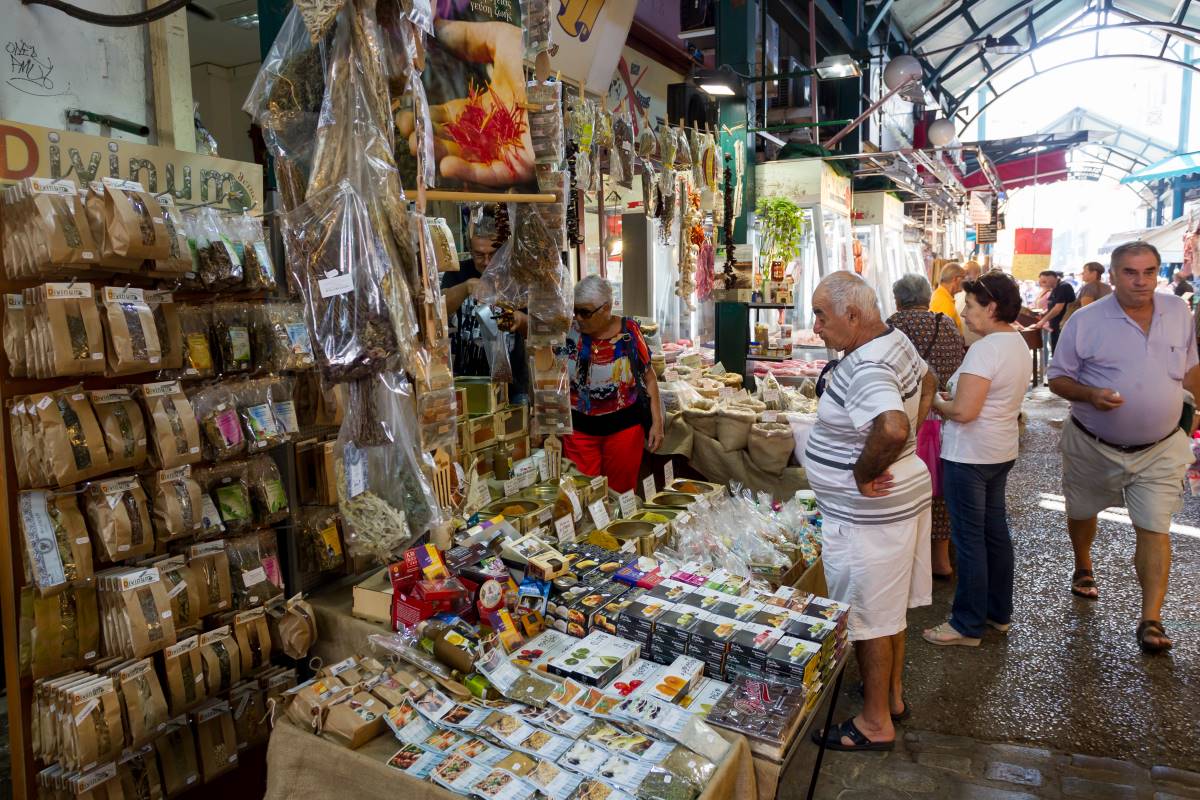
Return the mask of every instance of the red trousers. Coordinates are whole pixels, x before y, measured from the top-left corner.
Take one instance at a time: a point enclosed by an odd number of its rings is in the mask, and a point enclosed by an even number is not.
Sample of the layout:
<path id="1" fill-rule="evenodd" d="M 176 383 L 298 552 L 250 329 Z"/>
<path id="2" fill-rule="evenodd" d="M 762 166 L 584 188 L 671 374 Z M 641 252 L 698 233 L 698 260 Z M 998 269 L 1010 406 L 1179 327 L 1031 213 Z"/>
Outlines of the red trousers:
<path id="1" fill-rule="evenodd" d="M 594 477 L 603 474 L 608 478 L 609 488 L 618 493 L 636 489 L 644 447 L 644 433 L 641 425 L 635 425 L 617 433 L 601 436 L 576 432 L 563 439 L 563 455 L 572 461 L 583 474 Z"/>

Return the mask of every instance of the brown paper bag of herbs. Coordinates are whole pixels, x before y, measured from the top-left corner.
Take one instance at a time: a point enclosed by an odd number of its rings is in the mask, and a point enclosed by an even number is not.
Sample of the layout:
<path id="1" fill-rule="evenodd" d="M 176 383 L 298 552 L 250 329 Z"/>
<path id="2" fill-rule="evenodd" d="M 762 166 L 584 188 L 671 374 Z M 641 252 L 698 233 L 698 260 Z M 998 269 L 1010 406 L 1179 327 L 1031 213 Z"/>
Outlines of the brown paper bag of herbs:
<path id="1" fill-rule="evenodd" d="M 148 743 L 141 748 L 133 749 L 123 754 L 118 765 L 118 774 L 124 798 L 131 800 L 164 800 L 162 784 L 153 746 Z"/>
<path id="2" fill-rule="evenodd" d="M 171 721 L 165 733 L 153 742 L 158 755 L 163 788 L 168 798 L 173 798 L 200 784 L 200 776 L 197 760 L 196 747 L 192 729 L 184 715 Z"/>
<path id="3" fill-rule="evenodd" d="M 171 244 L 164 221 L 162 208 L 154 196 L 144 191 L 142 186 L 136 183 L 105 178 L 104 219 L 107 236 L 106 244 L 111 248 L 113 254 L 123 259 L 152 260 L 167 260 L 171 254 Z"/>
<path id="4" fill-rule="evenodd" d="M 63 486 L 76 483 L 109 470 L 108 457 L 103 435 L 93 410 L 81 386 L 74 386 L 49 394 L 29 396 L 37 412 L 48 475 L 56 485 Z"/>
<path id="5" fill-rule="evenodd" d="M 3 346 L 5 355 L 8 361 L 8 369 L 10 377 L 23 377 L 27 374 L 26 359 L 26 327 L 24 297 L 19 293 L 5 294 L 5 314 L 3 324 Z"/>
<path id="6" fill-rule="evenodd" d="M 309 603 L 303 599 L 301 595 L 297 595 L 286 601 L 281 597 L 273 599 L 266 606 L 268 623 L 272 640 L 272 646 L 289 657 L 297 660 L 307 658 L 309 650 L 317 639 L 317 629 L 314 611 Z"/>
<path id="7" fill-rule="evenodd" d="M 199 611 L 200 586 L 190 565 L 186 563 L 184 556 L 180 555 L 156 561 L 155 565 L 167 590 L 177 634 L 180 639 L 199 629 L 200 618 Z"/>
<path id="8" fill-rule="evenodd" d="M 145 384 L 141 388 L 141 400 L 146 409 L 151 428 L 152 464 L 161 469 L 169 469 L 198 461 L 202 458 L 200 432 L 192 406 L 178 381 Z"/>
<path id="9" fill-rule="evenodd" d="M 255 745 L 265 743 L 269 738 L 270 732 L 265 691 L 256 681 L 245 681 L 231 690 L 230 702 L 239 750 Z"/>
<path id="10" fill-rule="evenodd" d="M 172 293 L 167 291 L 146 290 L 144 296 L 153 316 L 161 353 L 160 369 L 176 371 L 183 369 L 184 355 L 184 338 L 179 308 Z"/>
<path id="11" fill-rule="evenodd" d="M 200 768 L 204 782 L 207 783 L 235 768 L 238 762 L 238 743 L 230 706 L 227 700 L 211 700 L 195 712 L 196 734 Z"/>
<path id="12" fill-rule="evenodd" d="M 269 665 L 272 651 L 272 641 L 264 608 L 259 608 L 235 614 L 233 621 L 233 630 L 242 658 L 242 674 L 247 676 Z"/>
<path id="13" fill-rule="evenodd" d="M 28 343 L 27 356 L 37 356 L 31 360 L 36 369 L 30 371 L 33 377 L 42 378 L 60 376 L 103 374 L 105 367 L 103 328 L 92 285 L 88 283 L 48 283 L 24 291 L 28 330 L 33 329 L 32 339 Z"/>
<path id="14" fill-rule="evenodd" d="M 85 507 L 92 531 L 101 543 L 100 552 L 106 561 L 115 562 L 144 557 L 153 553 L 155 545 L 154 531 L 151 524 L 147 496 L 137 476 L 130 475 L 94 482 L 89 485 L 85 494 Z"/>
<path id="15" fill-rule="evenodd" d="M 30 178 L 21 185 L 28 190 L 29 208 L 32 225 L 25 227 L 30 239 L 30 250 L 34 268 L 42 272 L 56 272 L 61 265 L 76 265 L 84 267 L 97 261 L 99 255 L 74 182 L 67 180 L 54 180 L 42 178 Z"/>
<path id="16" fill-rule="evenodd" d="M 32 439 L 32 423 L 26 409 L 26 399 L 23 395 L 7 400 L 8 424 L 14 468 L 18 481 L 18 488 L 27 489 L 37 485 L 45 485 L 48 481 L 42 480 L 35 483 L 33 479 L 33 471 L 39 467 L 41 462 L 40 443 Z"/>
<path id="17" fill-rule="evenodd" d="M 76 495 L 72 492 L 56 494 L 44 490 L 20 491 L 17 501 L 18 516 L 24 547 L 23 553 L 27 581 L 45 595 L 61 591 L 72 585 L 86 584 L 93 579 L 92 554 L 91 543 L 83 516 L 79 509 Z"/>
<path id="18" fill-rule="evenodd" d="M 115 252 L 111 234 L 106 221 L 105 208 L 107 202 L 108 188 L 105 182 L 94 181 L 89 183 L 86 191 L 83 195 L 84 210 L 93 239 L 99 250 L 99 266 L 111 270 L 127 272 L 142 270 L 144 259 L 137 257 L 122 257 Z M 138 184 L 130 182 L 129 186 L 135 189 L 140 188 Z M 116 181 L 118 185 L 125 181 Z"/>
<path id="19" fill-rule="evenodd" d="M 203 493 L 199 484 L 192 476 L 192 466 L 186 465 L 172 469 L 159 471 L 152 480 L 153 490 L 152 509 L 156 539 L 160 544 L 198 535 L 203 531 Z"/>
<path id="20" fill-rule="evenodd" d="M 381 701 L 366 691 L 360 691 L 331 706 L 325 718 L 323 732 L 350 749 L 357 749 L 380 735 L 384 731 L 387 706 Z"/>
<path id="21" fill-rule="evenodd" d="M 108 373 L 114 375 L 125 375 L 141 373 L 160 369 L 162 360 L 162 352 L 152 311 L 146 302 L 143 290 L 138 288 L 104 287 L 101 291 L 100 302 L 103 312 L 108 345 Z"/>
<path id="22" fill-rule="evenodd" d="M 35 679 L 57 674 L 72 669 L 84 667 L 98 658 L 100 645 L 100 622 L 95 584 L 70 588 L 51 597 L 38 597 L 31 589 L 22 590 L 30 596 L 31 616 L 23 619 L 31 626 L 28 635 L 31 674 Z"/>
<path id="23" fill-rule="evenodd" d="M 339 699 L 353 695 L 354 688 L 346 685 L 336 677 L 323 676 L 299 685 L 285 692 L 286 712 L 288 718 L 301 727 L 315 732 L 322 728 L 328 709 Z"/>
<path id="24" fill-rule="evenodd" d="M 134 469 L 143 465 L 147 458 L 148 435 L 144 417 L 141 410 L 129 389 L 109 389 L 89 392 L 89 397 L 103 432 L 108 456 L 108 470 Z"/>
<path id="25" fill-rule="evenodd" d="M 194 273 L 196 268 L 188 241 L 187 228 L 179 209 L 175 204 L 173 197 L 169 194 L 156 198 L 160 206 L 168 252 L 165 258 L 156 259 L 149 269 L 149 274 L 156 277 L 173 278 L 184 278 L 190 273 Z"/>
<path id="26" fill-rule="evenodd" d="M 207 689 L 210 696 L 225 692 L 241 679 L 241 656 L 239 647 L 230 630 L 230 626 L 226 625 L 200 635 L 200 647 Z"/>
<path id="27" fill-rule="evenodd" d="M 198 634 L 182 640 L 163 651 L 163 669 L 166 680 L 167 695 L 171 714 L 176 716 L 198 705 L 207 697 L 207 684 L 205 680 Z"/>
<path id="28" fill-rule="evenodd" d="M 107 610 L 111 627 L 120 646 L 120 653 L 126 657 L 143 658 L 176 643 L 177 639 L 171 603 L 167 596 L 167 589 L 155 567 L 114 570 L 99 579 L 102 594 L 101 606 Z M 106 647 L 114 652 L 113 643 L 106 639 Z"/>
<path id="29" fill-rule="evenodd" d="M 229 560 L 223 539 L 194 545 L 189 548 L 189 564 L 196 579 L 199 596 L 198 612 L 201 617 L 231 609 L 232 604 L 232 591 Z"/>
<path id="30" fill-rule="evenodd" d="M 121 713 L 121 706 L 112 677 L 97 676 L 85 684 L 69 692 L 64 718 L 65 740 L 68 745 L 63 753 L 65 763 L 75 769 L 100 762 L 114 760 L 122 751 L 125 739 Z"/>
<path id="31" fill-rule="evenodd" d="M 150 659 L 143 659 L 118 671 L 115 676 L 120 695 L 129 745 L 136 747 L 147 742 L 164 730 L 169 719 L 166 701 L 157 675 Z"/>

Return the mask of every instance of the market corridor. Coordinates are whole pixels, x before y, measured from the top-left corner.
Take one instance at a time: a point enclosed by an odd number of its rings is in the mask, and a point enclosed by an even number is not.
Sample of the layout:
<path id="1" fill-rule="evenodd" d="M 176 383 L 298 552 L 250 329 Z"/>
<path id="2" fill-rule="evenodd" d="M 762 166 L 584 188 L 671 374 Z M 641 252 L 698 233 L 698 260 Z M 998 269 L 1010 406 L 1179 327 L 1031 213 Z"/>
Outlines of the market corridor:
<path id="1" fill-rule="evenodd" d="M 1043 389 L 1029 396 L 1024 406 L 1028 420 L 1017 465 L 1010 476 L 1008 498 L 1016 557 L 1014 625 L 1008 636 L 989 631 L 979 649 L 931 646 L 921 640 L 920 631 L 944 620 L 953 592 L 952 584 L 935 584 L 934 605 L 910 615 L 905 691 L 914 716 L 898 729 L 904 745 L 888 755 L 829 753 L 822 775 L 818 798 L 961 797 L 1014 800 L 1028 796 L 1200 797 L 1200 775 L 1174 776 L 1184 783 L 1153 782 L 1149 768 L 1163 765 L 1200 774 L 1197 710 L 1200 700 L 1200 500 L 1189 497 L 1174 526 L 1171 582 L 1163 619 L 1176 644 L 1168 656 L 1142 656 L 1135 641 L 1139 596 L 1132 566 L 1133 529 L 1112 513 L 1101 519 L 1094 554 L 1101 601 L 1092 604 L 1069 595 L 1071 559 L 1061 509 L 1061 464 L 1056 443 L 1067 406 Z M 812 756 L 796 760 L 785 783 L 789 798 L 804 796 Z M 853 690 L 859 678 L 852 668 L 847 672 L 838 717 L 862 703 Z"/>

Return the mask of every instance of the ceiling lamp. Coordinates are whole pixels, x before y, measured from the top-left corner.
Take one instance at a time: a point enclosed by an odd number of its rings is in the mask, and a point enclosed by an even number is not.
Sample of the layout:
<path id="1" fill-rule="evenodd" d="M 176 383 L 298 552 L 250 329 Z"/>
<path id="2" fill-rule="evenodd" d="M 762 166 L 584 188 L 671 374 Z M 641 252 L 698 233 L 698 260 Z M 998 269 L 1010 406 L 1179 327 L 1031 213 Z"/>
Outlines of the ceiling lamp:
<path id="1" fill-rule="evenodd" d="M 883 78 L 885 84 L 889 90 L 897 90 L 915 80 L 919 80 L 923 75 L 923 70 L 919 60 L 910 55 L 900 55 L 888 62 L 884 69 Z"/>
<path id="2" fill-rule="evenodd" d="M 731 69 L 726 68 L 718 70 L 698 69 L 693 71 L 692 78 L 699 88 L 710 96 L 731 97 L 737 96 L 741 90 L 741 85 L 738 77 Z"/>
<path id="3" fill-rule="evenodd" d="M 986 37 L 984 44 L 984 51 L 990 53 L 1004 55 L 1020 54 L 1024 51 L 1024 47 L 1020 43 L 1013 34 L 1006 34 L 998 38 L 990 35 Z"/>
<path id="4" fill-rule="evenodd" d="M 825 80 L 860 77 L 862 73 L 860 66 L 851 56 L 843 54 L 827 57 L 816 64 L 814 70 L 820 79 Z"/>
<path id="5" fill-rule="evenodd" d="M 935 119 L 928 127 L 927 132 L 927 139 L 931 145 L 938 148 L 945 147 L 953 141 L 956 135 L 956 129 L 954 124 L 951 120 L 943 118 Z"/>

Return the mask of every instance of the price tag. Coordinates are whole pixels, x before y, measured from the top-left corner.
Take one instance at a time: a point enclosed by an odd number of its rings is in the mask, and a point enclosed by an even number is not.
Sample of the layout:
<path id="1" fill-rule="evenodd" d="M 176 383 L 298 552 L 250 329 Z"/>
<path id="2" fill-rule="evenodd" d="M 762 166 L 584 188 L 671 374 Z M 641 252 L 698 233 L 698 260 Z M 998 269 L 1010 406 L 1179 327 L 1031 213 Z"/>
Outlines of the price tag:
<path id="1" fill-rule="evenodd" d="M 626 519 L 630 518 L 637 511 L 636 496 L 633 489 L 619 494 L 619 505 L 621 516 Z"/>
<path id="2" fill-rule="evenodd" d="M 503 482 L 503 486 L 504 496 L 509 497 L 515 495 L 521 488 L 519 478 L 511 478 Z"/>
<path id="3" fill-rule="evenodd" d="M 491 502 L 492 498 L 486 480 L 480 477 L 473 467 L 470 474 L 467 504 L 468 509 L 472 511 L 476 511 L 482 508 Z"/>
<path id="4" fill-rule="evenodd" d="M 544 458 L 539 459 L 537 463 L 540 480 L 543 482 L 550 480 L 550 467 L 548 458 L 542 457 Z"/>
<path id="5" fill-rule="evenodd" d="M 644 498 L 647 501 L 656 494 L 656 489 L 654 475 L 652 474 L 645 478 L 642 485 Z"/>
<path id="6" fill-rule="evenodd" d="M 763 392 L 763 398 L 764 402 L 778 402 L 780 398 L 780 393 L 778 389 L 774 388 L 765 388 Z"/>
<path id="7" fill-rule="evenodd" d="M 596 500 L 588 507 L 595 527 L 599 530 L 606 528 L 610 522 L 610 518 L 607 510 L 602 500 Z"/>
<path id="8" fill-rule="evenodd" d="M 664 465 L 664 487 L 668 487 L 674 480 L 673 460 L 668 460 Z"/>
<path id="9" fill-rule="evenodd" d="M 763 411 L 761 415 L 763 423 L 772 423 L 777 421 L 777 411 Z"/>
<path id="10" fill-rule="evenodd" d="M 555 520 L 555 529 L 558 536 L 558 544 L 572 544 L 575 540 L 575 530 L 573 521 L 570 515 L 566 515 Z"/>

